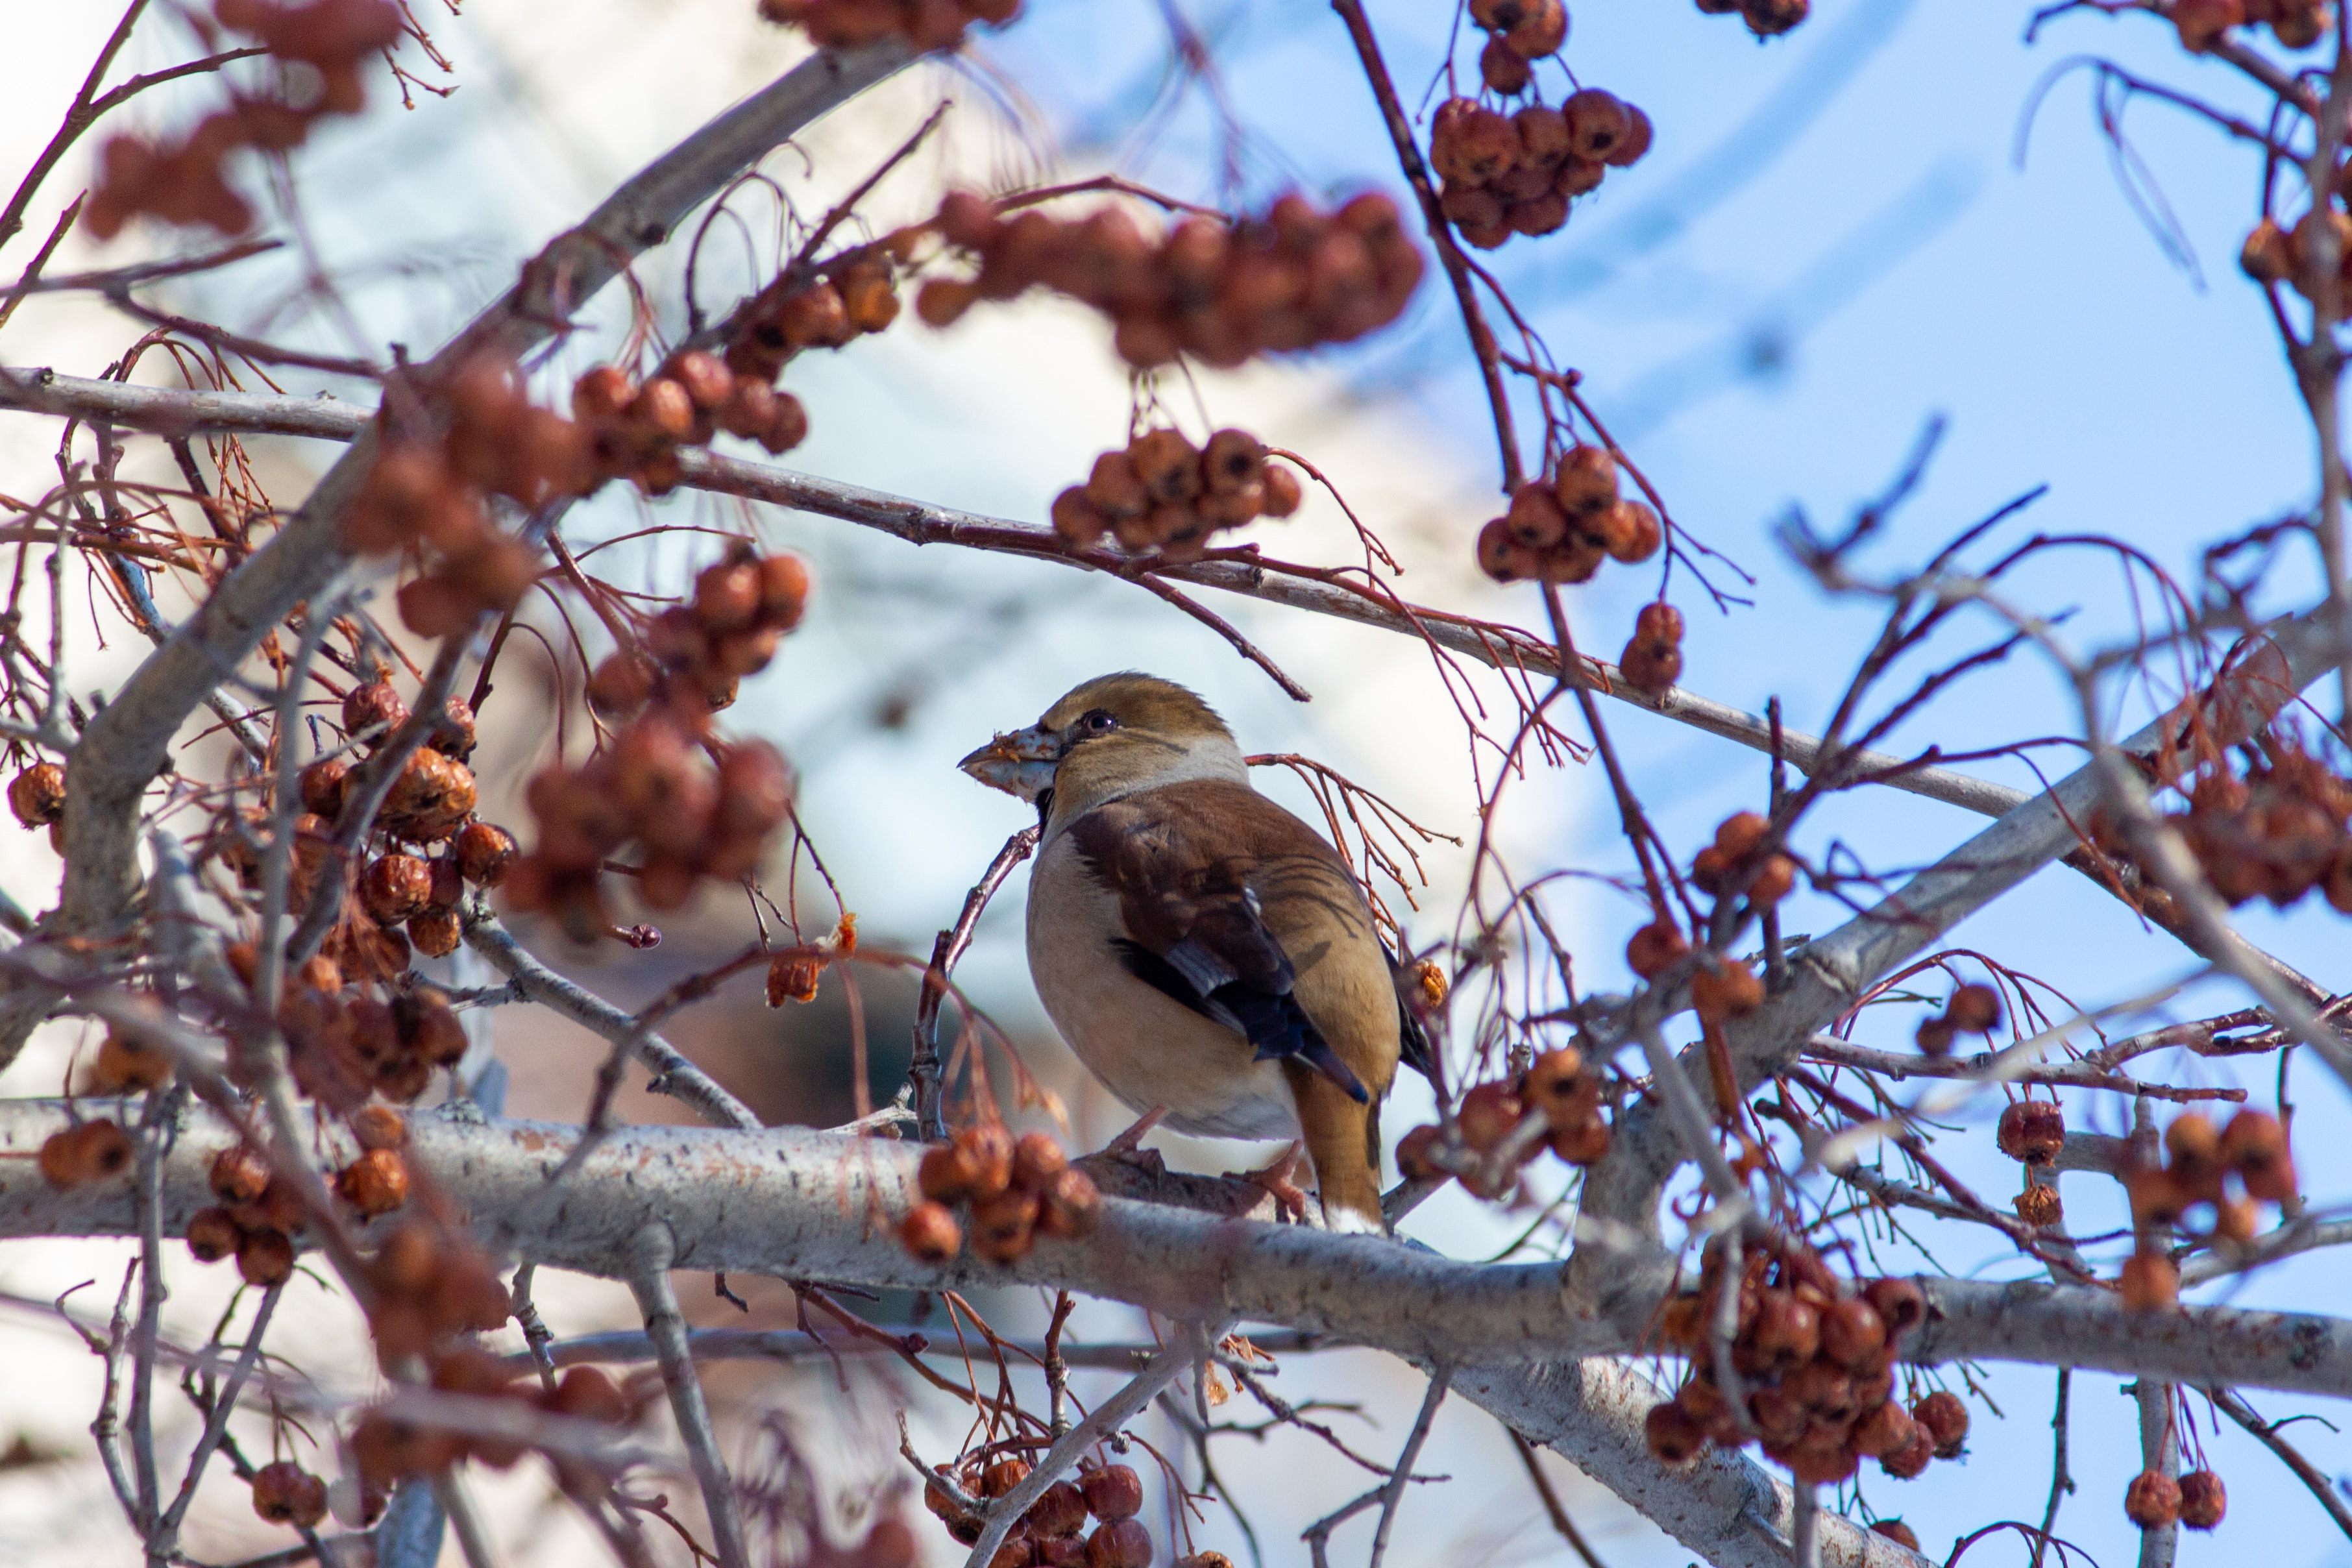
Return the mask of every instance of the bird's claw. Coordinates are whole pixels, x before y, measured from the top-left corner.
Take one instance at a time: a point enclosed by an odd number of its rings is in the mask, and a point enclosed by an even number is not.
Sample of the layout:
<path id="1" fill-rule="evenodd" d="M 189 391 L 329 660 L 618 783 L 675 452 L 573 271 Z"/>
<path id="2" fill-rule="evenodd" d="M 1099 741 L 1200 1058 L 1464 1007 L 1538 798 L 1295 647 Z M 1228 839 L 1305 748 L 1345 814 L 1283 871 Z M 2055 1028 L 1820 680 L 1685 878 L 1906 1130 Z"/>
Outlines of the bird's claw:
<path id="1" fill-rule="evenodd" d="M 1306 1215 L 1307 1194 L 1291 1178 L 1302 1152 L 1302 1143 L 1294 1142 L 1268 1165 L 1255 1171 L 1227 1173 L 1234 1178 L 1262 1188 L 1273 1198 L 1281 1212 L 1293 1221 L 1302 1221 Z"/>

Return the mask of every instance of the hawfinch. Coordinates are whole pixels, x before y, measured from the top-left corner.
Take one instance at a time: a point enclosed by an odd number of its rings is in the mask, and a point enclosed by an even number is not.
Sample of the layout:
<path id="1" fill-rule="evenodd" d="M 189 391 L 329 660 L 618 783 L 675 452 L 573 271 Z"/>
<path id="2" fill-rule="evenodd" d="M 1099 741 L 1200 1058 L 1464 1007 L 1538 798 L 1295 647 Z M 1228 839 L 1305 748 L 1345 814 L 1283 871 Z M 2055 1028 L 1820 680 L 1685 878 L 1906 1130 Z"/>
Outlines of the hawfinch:
<path id="1" fill-rule="evenodd" d="M 1031 878 L 1026 944 L 1034 980 L 1048 1014 L 1078 1057 L 1118 1099 L 1185 1133 L 1251 1139 L 1299 1139 L 1311 1160 L 1327 1218 L 1335 1227 L 1381 1232 L 1379 1109 L 1402 1058 L 1426 1073 L 1427 1042 L 1400 1002 L 1392 961 L 1347 862 L 1306 823 L 1255 790 L 1244 758 L 1224 721 L 1194 693 L 1156 677 L 1123 672 L 1094 679 L 1066 694 L 1031 728 L 999 736 L 960 763 L 974 779 L 1036 804 L 1044 830 Z"/>

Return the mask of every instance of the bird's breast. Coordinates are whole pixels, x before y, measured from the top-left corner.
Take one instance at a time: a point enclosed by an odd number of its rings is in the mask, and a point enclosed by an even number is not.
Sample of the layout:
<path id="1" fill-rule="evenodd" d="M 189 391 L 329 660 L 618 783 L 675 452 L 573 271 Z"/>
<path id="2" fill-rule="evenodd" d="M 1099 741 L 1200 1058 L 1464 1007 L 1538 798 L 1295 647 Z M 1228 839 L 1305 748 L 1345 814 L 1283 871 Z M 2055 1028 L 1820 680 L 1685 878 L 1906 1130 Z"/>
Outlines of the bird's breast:
<path id="1" fill-rule="evenodd" d="M 1242 1036 L 1186 1007 L 1127 971 L 1115 943 L 1127 935 L 1116 895 L 1088 867 L 1066 833 L 1046 843 L 1033 871 L 1027 913 L 1027 946 L 1033 978 L 1046 1011 L 1076 1054 L 1118 1099 L 1139 1112 L 1164 1106 L 1172 1130 L 1200 1135 L 1265 1139 L 1296 1137 L 1298 1124 L 1290 1089 L 1276 1062 L 1259 1062 Z"/>

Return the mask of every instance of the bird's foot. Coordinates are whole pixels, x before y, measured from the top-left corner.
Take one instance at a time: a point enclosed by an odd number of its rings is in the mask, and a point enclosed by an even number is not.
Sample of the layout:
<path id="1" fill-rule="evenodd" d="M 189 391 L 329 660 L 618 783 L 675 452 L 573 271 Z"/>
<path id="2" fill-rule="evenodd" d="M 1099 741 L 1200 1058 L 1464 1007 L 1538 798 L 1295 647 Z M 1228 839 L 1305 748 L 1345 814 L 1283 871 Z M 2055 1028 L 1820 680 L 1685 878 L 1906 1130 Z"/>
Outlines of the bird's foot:
<path id="1" fill-rule="evenodd" d="M 1169 1108 L 1160 1106 L 1147 1111 L 1127 1129 L 1111 1139 L 1104 1147 L 1101 1153 L 1155 1177 L 1165 1173 L 1165 1163 L 1159 1151 L 1143 1149 L 1139 1146 L 1141 1139 L 1155 1128 L 1169 1113 Z"/>
<path id="2" fill-rule="evenodd" d="M 1266 1166 L 1255 1171 L 1227 1173 L 1234 1178 L 1263 1188 L 1275 1201 L 1282 1212 L 1294 1221 L 1304 1219 L 1307 1194 L 1291 1179 L 1302 1152 L 1303 1144 L 1294 1141 L 1284 1152 Z"/>

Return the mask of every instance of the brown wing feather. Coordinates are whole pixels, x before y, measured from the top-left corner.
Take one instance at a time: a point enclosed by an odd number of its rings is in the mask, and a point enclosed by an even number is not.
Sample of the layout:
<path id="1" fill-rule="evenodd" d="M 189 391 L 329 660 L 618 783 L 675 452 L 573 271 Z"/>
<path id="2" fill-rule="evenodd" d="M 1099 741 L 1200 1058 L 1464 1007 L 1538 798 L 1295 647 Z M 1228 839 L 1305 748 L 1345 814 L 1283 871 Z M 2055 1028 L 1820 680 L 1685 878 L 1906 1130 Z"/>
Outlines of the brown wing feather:
<path id="1" fill-rule="evenodd" d="M 1238 1015 L 1255 1044 L 1262 1019 L 1247 1015 L 1256 998 L 1293 1000 L 1316 1038 L 1300 1046 L 1323 1045 L 1376 1100 L 1392 1079 L 1399 1046 L 1399 1016 L 1387 955 L 1349 868 L 1334 849 L 1300 819 L 1242 783 L 1194 779 L 1108 802 L 1070 826 L 1074 845 L 1118 897 L 1123 923 L 1136 946 L 1181 973 L 1204 1002 L 1215 995 Z"/>

